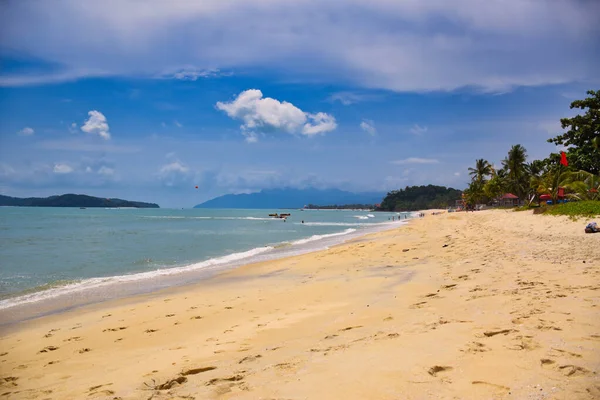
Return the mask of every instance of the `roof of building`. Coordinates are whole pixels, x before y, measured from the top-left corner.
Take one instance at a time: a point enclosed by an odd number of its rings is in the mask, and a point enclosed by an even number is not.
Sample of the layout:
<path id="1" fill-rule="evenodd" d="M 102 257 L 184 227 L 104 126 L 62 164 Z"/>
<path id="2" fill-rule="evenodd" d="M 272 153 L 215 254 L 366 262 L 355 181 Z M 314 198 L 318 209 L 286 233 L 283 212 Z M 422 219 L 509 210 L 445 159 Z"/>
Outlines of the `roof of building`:
<path id="1" fill-rule="evenodd" d="M 515 195 L 511 193 L 506 193 L 500 198 L 503 199 L 518 199 L 518 196 Z"/>

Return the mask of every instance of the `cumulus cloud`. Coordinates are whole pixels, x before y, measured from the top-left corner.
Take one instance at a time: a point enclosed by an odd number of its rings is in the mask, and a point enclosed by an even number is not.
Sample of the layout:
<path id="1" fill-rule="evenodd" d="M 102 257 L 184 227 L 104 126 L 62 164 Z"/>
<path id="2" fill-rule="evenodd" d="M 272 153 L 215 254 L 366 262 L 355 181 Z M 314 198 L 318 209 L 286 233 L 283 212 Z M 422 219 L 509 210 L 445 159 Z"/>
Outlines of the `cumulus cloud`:
<path id="1" fill-rule="evenodd" d="M 159 0 L 147 0 L 142 11 L 138 5 L 127 1 L 111 2 L 109 8 L 102 2 L 89 2 L 84 8 L 71 1 L 43 2 L 13 1 L 3 7 L 2 49 L 58 65 L 55 69 L 36 75 L 5 75 L 0 77 L 0 86 L 63 81 L 92 76 L 164 76 L 167 70 L 170 78 L 192 80 L 208 76 L 218 69 L 254 68 L 299 79 L 344 82 L 364 87 L 403 91 L 452 90 L 463 87 L 473 87 L 488 91 L 504 91 L 513 87 L 593 80 L 597 82 L 598 51 L 600 2 L 588 0 L 511 0 L 487 2 L 478 0 L 432 1 L 347 0 L 343 2 L 254 0 L 184 2 L 177 5 Z"/>
<path id="2" fill-rule="evenodd" d="M 188 172 L 189 172 L 189 168 L 178 161 L 173 162 L 165 165 L 160 168 L 160 173 L 163 174 L 180 173 L 184 174 Z"/>
<path id="3" fill-rule="evenodd" d="M 427 132 L 428 128 L 426 126 L 424 127 L 419 126 L 418 124 L 415 124 L 409 129 L 410 133 L 411 133 L 415 135 L 421 135 L 426 132 Z"/>
<path id="4" fill-rule="evenodd" d="M 34 134 L 34 129 L 30 128 L 31 127 L 26 127 L 22 129 L 18 132 L 18 135 L 25 136 L 29 136 Z"/>
<path id="5" fill-rule="evenodd" d="M 263 98 L 263 93 L 257 89 L 250 89 L 240 93 L 232 102 L 217 102 L 216 108 L 226 113 L 229 117 L 243 122 L 241 129 L 248 142 L 255 142 L 259 139 L 255 131 L 267 131 L 271 130 L 282 131 L 292 134 L 299 134 L 310 136 L 327 133 L 337 128 L 336 118 L 326 113 L 320 112 L 314 114 L 305 112 L 288 102 L 266 97 Z"/>
<path id="6" fill-rule="evenodd" d="M 193 175 L 193 173 L 189 167 L 177 159 L 172 159 L 172 161 L 160 167 L 157 176 L 159 180 L 166 186 L 170 187 L 183 185 L 188 184 Z"/>
<path id="7" fill-rule="evenodd" d="M 410 157 L 410 158 L 392 161 L 391 163 L 397 165 L 418 164 L 438 164 L 439 160 L 435 159 L 421 158 L 414 157 Z"/>
<path id="8" fill-rule="evenodd" d="M 360 125 L 360 128 L 367 133 L 372 136 L 376 135 L 377 131 L 375 127 L 374 122 L 371 120 L 363 120 Z"/>
<path id="9" fill-rule="evenodd" d="M 106 118 L 101 112 L 94 110 L 88 112 L 89 117 L 81 128 L 82 131 L 91 134 L 97 135 L 106 140 L 110 140 L 111 136 L 109 132 L 109 126 Z"/>
<path id="10" fill-rule="evenodd" d="M 73 167 L 65 163 L 56 163 L 53 168 L 53 172 L 57 174 L 68 174 L 74 171 Z"/>

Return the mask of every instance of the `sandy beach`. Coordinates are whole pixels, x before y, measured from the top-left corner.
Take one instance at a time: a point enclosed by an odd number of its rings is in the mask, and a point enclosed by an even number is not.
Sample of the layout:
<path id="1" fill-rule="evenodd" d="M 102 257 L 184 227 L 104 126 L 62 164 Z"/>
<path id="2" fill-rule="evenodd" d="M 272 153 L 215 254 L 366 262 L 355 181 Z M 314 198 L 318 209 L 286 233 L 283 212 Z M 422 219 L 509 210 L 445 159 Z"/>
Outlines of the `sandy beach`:
<path id="1" fill-rule="evenodd" d="M 395 230 L 373 234 L 324 251 L 242 267 L 194 285 L 85 307 L 4 328 L 0 340 L 0 397 L 10 399 L 512 399 L 600 399 L 600 235 L 584 234 L 585 221 L 498 210 L 425 216 Z"/>

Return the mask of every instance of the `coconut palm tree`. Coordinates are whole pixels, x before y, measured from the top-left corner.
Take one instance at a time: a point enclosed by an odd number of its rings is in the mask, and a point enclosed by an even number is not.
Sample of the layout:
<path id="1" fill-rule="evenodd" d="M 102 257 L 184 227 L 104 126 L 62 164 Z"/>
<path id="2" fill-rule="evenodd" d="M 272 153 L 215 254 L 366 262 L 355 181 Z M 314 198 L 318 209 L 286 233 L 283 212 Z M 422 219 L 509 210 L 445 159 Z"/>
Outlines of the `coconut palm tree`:
<path id="1" fill-rule="evenodd" d="M 576 200 L 600 200 L 600 177 L 585 171 L 565 171 L 561 173 L 557 170 L 552 170 L 540 177 L 532 177 L 531 183 L 539 195 L 546 194 L 550 195 L 555 204 L 558 199 L 558 194 L 559 188 L 564 188 L 565 193 L 565 197 Z"/>
<path id="2" fill-rule="evenodd" d="M 472 181 L 475 181 L 481 183 L 485 182 L 485 177 L 492 175 L 494 170 L 492 165 L 486 160 L 482 159 L 476 160 L 475 168 L 468 168 Z"/>
<path id="3" fill-rule="evenodd" d="M 521 199 L 523 199 L 526 194 L 529 187 L 529 180 L 528 167 L 526 161 L 527 157 L 527 153 L 525 148 L 519 144 L 518 144 L 511 147 L 506 158 L 502 160 L 502 164 L 507 173 L 507 188 Z"/>
<path id="4" fill-rule="evenodd" d="M 600 200 L 600 176 L 584 171 L 580 171 L 576 172 L 570 172 L 572 181 L 567 186 L 570 192 L 569 197 L 578 200 Z"/>

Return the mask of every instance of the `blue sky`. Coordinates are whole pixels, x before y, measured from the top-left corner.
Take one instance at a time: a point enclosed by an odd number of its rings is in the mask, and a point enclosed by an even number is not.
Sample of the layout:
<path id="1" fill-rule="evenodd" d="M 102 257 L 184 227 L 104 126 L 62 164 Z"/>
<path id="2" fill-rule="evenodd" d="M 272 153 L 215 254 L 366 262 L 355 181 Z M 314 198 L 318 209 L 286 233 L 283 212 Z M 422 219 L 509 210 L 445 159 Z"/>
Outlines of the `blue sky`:
<path id="1" fill-rule="evenodd" d="M 332 187 L 355 191 L 386 191 L 409 185 L 434 183 L 463 189 L 468 182 L 467 169 L 479 157 L 498 164 L 512 144 L 524 144 L 532 160 L 557 149 L 545 140 L 561 132 L 559 118 L 574 115 L 568 104 L 599 85 L 600 31 L 594 19 L 600 12 L 600 3 L 592 1 L 535 0 L 483 1 L 328 1 L 299 0 L 291 2 L 229 0 L 175 3 L 164 1 L 43 2 L 10 0 L 0 4 L 0 193 L 15 196 L 44 196 L 70 192 L 156 202 L 165 207 L 188 207 L 222 194 L 248 192 L 275 187 Z"/>

